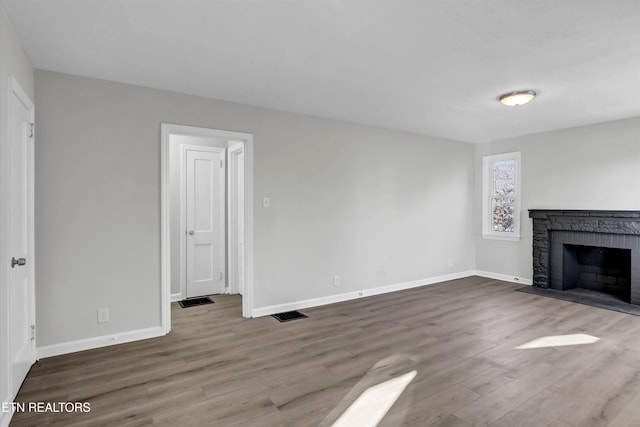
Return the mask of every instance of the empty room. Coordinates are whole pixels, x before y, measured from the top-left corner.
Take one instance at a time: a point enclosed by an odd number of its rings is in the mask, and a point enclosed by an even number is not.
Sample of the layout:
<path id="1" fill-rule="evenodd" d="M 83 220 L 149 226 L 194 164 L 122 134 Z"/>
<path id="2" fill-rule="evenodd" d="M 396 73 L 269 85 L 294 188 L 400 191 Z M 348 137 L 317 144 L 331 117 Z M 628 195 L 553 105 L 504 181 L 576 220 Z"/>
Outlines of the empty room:
<path id="1" fill-rule="evenodd" d="M 0 426 L 317 426 L 326 427 L 423 426 L 640 427 L 640 2 L 636 0 L 484 0 L 153 0 L 0 0 L 0 287 Z"/>

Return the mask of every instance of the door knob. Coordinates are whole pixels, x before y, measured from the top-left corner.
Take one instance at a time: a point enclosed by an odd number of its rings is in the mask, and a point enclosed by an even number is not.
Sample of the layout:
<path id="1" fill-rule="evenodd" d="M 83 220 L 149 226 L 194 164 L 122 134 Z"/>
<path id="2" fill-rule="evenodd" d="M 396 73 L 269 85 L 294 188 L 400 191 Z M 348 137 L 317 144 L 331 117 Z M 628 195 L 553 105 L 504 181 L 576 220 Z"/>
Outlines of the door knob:
<path id="1" fill-rule="evenodd" d="M 194 230 L 190 229 L 188 232 L 189 235 L 193 235 L 194 234 Z"/>
<path id="2" fill-rule="evenodd" d="M 20 258 L 16 259 L 15 257 L 12 257 L 11 262 L 11 268 L 13 268 L 17 265 L 20 266 L 24 266 L 26 263 L 26 259 L 24 258 Z"/>

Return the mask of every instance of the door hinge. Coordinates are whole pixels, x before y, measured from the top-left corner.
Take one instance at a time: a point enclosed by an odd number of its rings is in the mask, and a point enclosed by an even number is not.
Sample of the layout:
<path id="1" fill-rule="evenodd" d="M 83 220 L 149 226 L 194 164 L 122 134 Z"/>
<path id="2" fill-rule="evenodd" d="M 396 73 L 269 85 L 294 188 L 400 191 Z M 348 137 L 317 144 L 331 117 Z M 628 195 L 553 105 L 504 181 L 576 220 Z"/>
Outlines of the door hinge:
<path id="1" fill-rule="evenodd" d="M 224 160 L 220 159 L 220 168 L 223 168 L 223 161 Z"/>
<path id="2" fill-rule="evenodd" d="M 28 136 L 29 138 L 33 138 L 34 136 L 35 128 L 35 124 L 33 123 L 28 123 Z"/>
<path id="3" fill-rule="evenodd" d="M 31 336 L 30 340 L 33 341 L 35 340 L 35 330 L 36 326 L 35 325 L 31 325 Z"/>
<path id="4" fill-rule="evenodd" d="M 219 280 L 222 281 L 223 279 L 223 272 L 220 272 L 219 275 Z"/>

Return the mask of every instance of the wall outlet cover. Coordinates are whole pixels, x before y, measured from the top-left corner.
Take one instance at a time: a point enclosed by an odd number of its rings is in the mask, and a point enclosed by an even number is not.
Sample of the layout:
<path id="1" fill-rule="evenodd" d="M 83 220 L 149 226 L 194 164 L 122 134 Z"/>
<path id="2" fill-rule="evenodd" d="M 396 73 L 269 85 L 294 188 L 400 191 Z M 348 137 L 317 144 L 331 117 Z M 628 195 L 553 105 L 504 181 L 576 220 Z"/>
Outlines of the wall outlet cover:
<path id="1" fill-rule="evenodd" d="M 98 320 L 97 318 L 98 323 L 104 323 L 109 321 L 109 309 L 107 308 L 99 308 L 98 311 Z"/>

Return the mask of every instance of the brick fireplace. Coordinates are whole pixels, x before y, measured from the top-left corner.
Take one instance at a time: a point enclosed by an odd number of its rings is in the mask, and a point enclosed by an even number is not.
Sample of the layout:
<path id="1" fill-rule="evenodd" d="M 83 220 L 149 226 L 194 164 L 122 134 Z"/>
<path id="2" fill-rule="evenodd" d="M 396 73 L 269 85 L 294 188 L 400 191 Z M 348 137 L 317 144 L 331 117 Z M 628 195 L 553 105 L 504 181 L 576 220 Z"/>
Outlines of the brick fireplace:
<path id="1" fill-rule="evenodd" d="M 608 294 L 632 304 L 640 305 L 640 211 L 542 210 L 529 210 L 529 215 L 533 221 L 533 287 L 564 291 L 579 288 Z"/>

